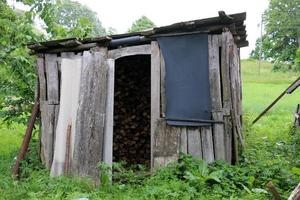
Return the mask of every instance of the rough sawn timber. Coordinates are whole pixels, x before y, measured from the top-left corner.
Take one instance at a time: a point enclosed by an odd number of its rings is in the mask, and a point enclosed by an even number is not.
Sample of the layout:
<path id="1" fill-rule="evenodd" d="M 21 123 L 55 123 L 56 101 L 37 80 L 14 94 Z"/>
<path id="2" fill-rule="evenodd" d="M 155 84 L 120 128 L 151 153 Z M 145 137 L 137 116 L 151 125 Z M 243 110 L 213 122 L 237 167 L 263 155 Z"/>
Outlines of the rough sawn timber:
<path id="1" fill-rule="evenodd" d="M 58 176 L 70 171 L 70 166 L 73 153 L 74 145 L 76 117 L 77 116 L 78 104 L 79 91 L 81 71 L 81 66 L 82 62 L 81 57 L 76 58 L 74 57 L 63 57 L 61 60 L 61 86 L 60 105 L 56 129 L 55 130 L 55 142 L 53 158 L 53 162 L 51 168 L 51 176 Z"/>
<path id="2" fill-rule="evenodd" d="M 99 177 L 99 170 L 97 167 L 98 162 L 102 161 L 103 157 L 103 148 L 104 132 L 106 108 L 107 90 L 107 75 L 108 71 L 107 56 L 107 48 L 96 47 L 98 48 L 93 49 L 91 53 L 87 51 L 83 53 L 83 61 L 79 101 L 79 108 L 77 113 L 75 146 L 72 165 L 73 173 L 83 176 L 89 176 L 97 182 Z"/>
<path id="3" fill-rule="evenodd" d="M 167 125 L 166 121 L 163 119 L 158 119 L 156 129 L 154 133 L 153 156 L 154 169 L 158 167 L 167 165 L 169 163 L 178 159 L 179 153 L 180 128 L 172 126 Z"/>
<path id="4" fill-rule="evenodd" d="M 218 121 L 223 121 L 223 113 L 221 85 L 220 68 L 219 39 L 218 35 L 209 35 L 208 39 L 209 55 L 209 66 L 210 92 L 212 104 L 212 114 L 213 120 Z M 224 141 L 225 137 L 224 132 L 224 124 L 219 123 L 215 123 L 213 126 L 213 141 L 215 160 L 225 160 L 225 145 Z"/>
<path id="5" fill-rule="evenodd" d="M 54 105 L 59 103 L 59 79 L 58 72 L 57 55 L 55 54 L 45 54 L 45 65 L 47 80 L 47 100 L 49 105 Z"/>

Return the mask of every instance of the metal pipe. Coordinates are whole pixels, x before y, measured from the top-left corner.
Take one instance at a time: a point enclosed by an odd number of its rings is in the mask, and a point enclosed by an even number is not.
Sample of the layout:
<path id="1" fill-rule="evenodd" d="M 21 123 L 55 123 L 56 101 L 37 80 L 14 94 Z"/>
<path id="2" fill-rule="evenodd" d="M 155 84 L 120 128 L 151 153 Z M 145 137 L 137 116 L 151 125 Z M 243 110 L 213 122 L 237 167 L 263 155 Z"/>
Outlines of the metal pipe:
<path id="1" fill-rule="evenodd" d="M 149 41 L 151 40 L 143 36 L 132 36 L 130 37 L 122 38 L 118 39 L 114 39 L 110 41 L 109 46 L 109 47 L 114 48 L 116 48 L 123 45 L 132 45 L 137 44 L 141 42 L 149 40 Z"/>
<path id="2" fill-rule="evenodd" d="M 191 122 L 202 123 L 206 123 L 210 124 L 219 123 L 223 124 L 225 122 L 223 121 L 208 120 L 194 119 L 190 119 L 174 118 L 164 118 L 167 120 L 172 121 L 176 121 Z"/>

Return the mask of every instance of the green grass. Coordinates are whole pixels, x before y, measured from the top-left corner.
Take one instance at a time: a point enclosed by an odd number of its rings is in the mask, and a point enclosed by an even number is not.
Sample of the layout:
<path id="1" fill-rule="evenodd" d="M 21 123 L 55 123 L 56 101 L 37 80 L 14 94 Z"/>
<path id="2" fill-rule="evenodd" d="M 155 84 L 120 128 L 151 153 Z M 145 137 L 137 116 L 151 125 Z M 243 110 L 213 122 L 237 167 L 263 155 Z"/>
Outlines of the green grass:
<path id="1" fill-rule="evenodd" d="M 259 72 L 259 68 L 258 61 L 256 60 L 248 59 L 246 60 L 242 60 L 242 78 L 244 82 L 249 83 L 259 83 L 278 84 L 282 84 L 286 83 L 286 84 L 290 83 L 298 77 L 299 73 L 296 73 L 292 71 L 271 73 L 273 65 L 273 64 L 262 60 L 261 64 L 260 73 Z"/>
<path id="2" fill-rule="evenodd" d="M 243 60 L 242 65 L 243 93 L 244 133 L 246 139 L 245 148 L 241 156 L 240 164 L 233 166 L 222 163 L 215 163 L 207 167 L 200 162 L 184 155 L 178 165 L 173 164 L 159 171 L 150 177 L 143 173 L 138 175 L 130 171 L 122 170 L 114 175 L 121 177 L 121 182 L 99 188 L 93 186 L 89 180 L 82 180 L 72 177 L 49 178 L 49 172 L 38 162 L 36 150 L 37 144 L 35 139 L 30 148 L 29 154 L 22 166 L 22 177 L 20 181 L 12 179 L 10 169 L 14 161 L 25 127 L 21 125 L 13 124 L 9 127 L 0 125 L 0 199 L 75 199 L 79 197 L 87 197 L 91 199 L 212 199 L 272 199 L 266 190 L 265 185 L 270 179 L 276 186 L 283 197 L 287 198 L 290 192 L 300 180 L 300 134 L 291 129 L 293 121 L 293 113 L 300 98 L 300 90 L 296 90 L 293 94 L 287 95 L 253 126 L 250 125 L 251 121 L 283 91 L 299 74 L 293 73 L 271 72 L 273 64 L 262 62 L 260 75 L 258 75 L 258 65 L 256 60 Z"/>
<path id="3" fill-rule="evenodd" d="M 250 121 L 254 120 L 257 116 L 295 80 L 300 75 L 295 73 L 271 72 L 273 66 L 269 63 L 263 62 L 260 75 L 257 74 L 257 61 L 251 60 L 246 60 L 242 62 L 243 88 L 243 111 Z M 300 90 L 296 90 L 293 94 L 286 95 L 265 115 L 256 123 L 254 127 L 258 135 L 262 135 L 264 137 L 279 139 L 287 138 L 288 130 L 293 122 L 294 118 L 294 114 L 297 104 L 300 103 Z"/>

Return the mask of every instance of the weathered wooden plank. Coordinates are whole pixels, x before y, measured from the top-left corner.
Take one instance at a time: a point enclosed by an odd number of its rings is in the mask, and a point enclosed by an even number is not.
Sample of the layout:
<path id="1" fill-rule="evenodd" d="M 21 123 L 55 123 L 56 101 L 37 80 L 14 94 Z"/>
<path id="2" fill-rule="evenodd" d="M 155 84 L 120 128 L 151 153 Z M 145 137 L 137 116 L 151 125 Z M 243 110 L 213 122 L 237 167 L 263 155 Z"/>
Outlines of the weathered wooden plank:
<path id="1" fill-rule="evenodd" d="M 215 123 L 214 125 L 213 123 L 213 140 L 215 156 L 215 160 L 225 160 L 225 141 L 224 124 L 219 123 Z M 213 119 L 216 120 L 224 120 L 222 112 L 214 112 L 216 113 L 212 113 Z"/>
<path id="2" fill-rule="evenodd" d="M 225 117 L 224 118 L 224 123 L 225 129 L 224 127 L 225 133 L 225 157 L 227 162 L 232 163 L 232 147 L 233 141 L 232 143 L 233 132 L 232 121 L 231 116 L 227 116 Z"/>
<path id="3" fill-rule="evenodd" d="M 107 56 L 107 48 L 98 47 L 94 49 L 91 53 L 87 52 L 84 52 L 79 99 L 79 105 L 76 122 L 76 133 L 74 153 L 72 167 L 75 173 L 82 176 L 89 176 L 97 182 L 99 181 L 99 171 L 97 167 L 97 163 L 103 160 L 103 148 L 106 107 L 107 93 L 107 75 L 108 71 Z"/>
<path id="4" fill-rule="evenodd" d="M 167 125 L 165 120 L 163 119 L 158 119 L 156 129 L 154 134 L 153 153 L 153 168 L 155 169 L 161 166 L 167 165 L 169 163 L 177 160 L 179 155 L 180 132 L 180 128 Z"/>
<path id="5" fill-rule="evenodd" d="M 156 129 L 157 124 L 156 123 L 160 116 L 160 53 L 158 44 L 156 41 L 152 41 L 154 42 L 151 42 L 151 165 L 153 168 L 154 164 L 154 155 L 153 157 L 154 151 L 153 153 L 154 147 L 154 133 Z"/>
<path id="6" fill-rule="evenodd" d="M 240 117 L 239 112 L 240 100 L 239 102 L 240 94 L 240 85 L 239 81 L 240 77 L 239 70 L 238 51 L 236 45 L 233 43 L 232 38 L 230 38 L 231 44 L 229 48 L 230 52 L 229 51 L 230 67 L 230 77 L 231 87 L 232 93 L 231 91 L 232 109 L 233 130 L 233 142 L 232 146 L 233 150 L 232 162 L 237 164 L 239 157 L 238 159 L 239 153 L 239 140 L 241 145 L 243 145 L 243 140 L 241 132 L 242 131 Z"/>
<path id="7" fill-rule="evenodd" d="M 166 102 L 165 85 L 165 81 L 166 71 L 164 59 L 162 54 L 160 51 L 160 68 L 161 74 L 160 76 L 161 80 L 160 87 L 161 85 L 160 90 L 161 106 L 161 117 L 165 117 L 166 109 Z"/>
<path id="8" fill-rule="evenodd" d="M 188 129 L 187 127 L 188 144 L 188 154 L 190 154 L 195 157 L 202 159 L 202 147 L 201 140 L 200 129 L 198 128 L 193 128 L 189 127 Z"/>
<path id="9" fill-rule="evenodd" d="M 243 146 L 243 140 L 241 132 L 241 129 L 240 118 L 238 114 L 238 98 L 239 92 L 238 77 L 239 79 L 238 70 L 237 49 L 232 36 L 231 34 L 228 34 L 227 40 L 228 38 L 229 62 L 229 67 L 231 91 L 231 113 L 232 117 L 233 129 L 234 129 L 233 134 L 237 134 L 238 138 Z M 235 148 L 238 145 L 234 145 Z M 233 150 L 236 152 L 239 150 Z M 235 157 L 234 160 L 236 160 Z"/>
<path id="10" fill-rule="evenodd" d="M 222 33 L 221 40 L 222 47 L 220 48 L 222 49 L 221 54 L 221 70 L 222 84 L 222 88 L 223 94 L 222 92 L 223 102 L 223 112 L 225 111 L 224 115 L 225 145 L 225 157 L 227 162 L 231 163 L 232 159 L 232 133 L 233 135 L 232 126 L 232 107 L 231 94 L 230 73 L 229 52 L 229 47 L 230 43 L 229 38 L 231 33 L 228 31 L 226 31 Z"/>
<path id="11" fill-rule="evenodd" d="M 56 121 L 57 109 L 58 105 L 49 105 L 44 101 L 40 103 L 41 115 L 41 152 L 43 160 L 47 169 L 50 169 L 53 161 L 53 157 L 54 147 L 55 137 Z"/>
<path id="12" fill-rule="evenodd" d="M 48 104 L 51 105 L 55 105 L 59 103 L 59 79 L 58 72 L 57 59 L 57 55 L 55 54 L 45 54 L 45 65 L 47 80 L 47 84 L 46 82 L 47 88 L 47 96 Z"/>
<path id="13" fill-rule="evenodd" d="M 209 35 L 208 39 L 209 57 L 209 66 L 210 86 L 210 90 L 212 102 L 212 114 L 213 120 L 218 121 L 223 121 L 223 117 L 222 94 L 221 80 L 220 76 L 221 76 L 220 68 L 219 45 L 220 47 L 219 40 L 219 35 Z M 225 156 L 224 129 L 224 124 L 214 123 L 213 126 L 213 136 L 215 159 L 218 160 L 225 160 Z"/>
<path id="14" fill-rule="evenodd" d="M 233 129 L 233 135 L 232 150 L 233 150 L 232 155 L 232 164 L 237 164 L 239 161 L 239 144 L 238 140 L 239 142 L 238 134 L 236 130 L 237 129 Z"/>
<path id="15" fill-rule="evenodd" d="M 208 39 L 209 57 L 209 71 L 210 89 L 212 105 L 212 112 L 218 112 L 222 111 L 222 96 L 221 89 L 222 91 L 220 78 L 219 53 L 219 46 L 218 35 L 209 35 Z"/>
<path id="16" fill-rule="evenodd" d="M 54 151 L 53 162 L 51 168 L 51 176 L 58 176 L 69 171 L 71 165 L 74 147 L 74 143 L 76 126 L 76 120 L 78 105 L 79 92 L 81 71 L 81 66 L 82 62 L 81 58 L 62 58 L 61 63 L 61 86 L 60 105 L 56 129 L 55 136 L 55 146 Z"/>
<path id="17" fill-rule="evenodd" d="M 288 199 L 289 200 L 296 200 L 300 199 L 300 182 L 294 189 L 290 195 Z M 299 44 L 300 42 L 300 38 L 298 38 Z"/>
<path id="18" fill-rule="evenodd" d="M 108 64 L 108 74 L 107 81 L 108 79 L 107 90 L 106 111 L 105 129 L 104 136 L 104 144 L 103 157 L 103 161 L 111 166 L 113 161 L 113 126 L 114 106 L 114 90 L 115 70 L 115 62 L 112 58 L 107 60 Z"/>
<path id="19" fill-rule="evenodd" d="M 214 150 L 213 143 L 212 130 L 211 126 L 204 126 L 202 127 L 201 128 L 201 134 L 202 148 L 203 160 L 204 160 L 208 163 L 210 163 L 214 161 Z"/>
<path id="20" fill-rule="evenodd" d="M 45 65 L 45 60 L 43 56 L 44 55 L 40 55 L 37 59 L 37 71 L 39 82 L 39 89 L 40 97 L 40 101 L 46 101 L 47 93 L 46 82 Z"/>
<path id="21" fill-rule="evenodd" d="M 187 154 L 188 152 L 188 146 L 187 141 L 188 143 L 187 138 L 187 128 L 181 128 L 180 135 L 180 152 L 185 153 L 183 154 Z"/>
<path id="22" fill-rule="evenodd" d="M 134 46 L 121 48 L 119 49 L 115 49 L 108 51 L 108 58 L 117 59 L 121 57 L 127 56 L 140 55 L 146 55 L 151 54 L 151 45 L 141 45 L 137 46 Z"/>

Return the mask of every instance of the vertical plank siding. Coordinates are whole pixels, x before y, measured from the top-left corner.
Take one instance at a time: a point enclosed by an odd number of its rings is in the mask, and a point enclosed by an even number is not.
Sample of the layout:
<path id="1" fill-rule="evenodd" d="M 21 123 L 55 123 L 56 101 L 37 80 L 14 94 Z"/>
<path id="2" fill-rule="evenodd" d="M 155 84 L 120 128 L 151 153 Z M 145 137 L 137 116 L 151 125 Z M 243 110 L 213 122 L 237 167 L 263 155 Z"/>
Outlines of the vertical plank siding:
<path id="1" fill-rule="evenodd" d="M 115 71 L 115 61 L 112 59 L 108 59 L 108 76 L 107 81 L 108 79 L 107 90 L 107 98 L 106 103 L 107 101 L 106 110 L 105 130 L 104 135 L 104 144 L 103 161 L 111 166 L 113 161 L 113 124 L 114 104 L 114 91 Z"/>
<path id="2" fill-rule="evenodd" d="M 163 119 L 158 119 L 156 125 L 156 129 L 154 133 L 153 150 L 153 168 L 164 166 L 173 161 L 177 161 L 179 154 L 180 128 L 175 127 L 167 125 L 165 120 Z"/>
<path id="3" fill-rule="evenodd" d="M 223 117 L 222 94 L 221 89 L 220 65 L 219 48 L 220 44 L 219 43 L 219 39 L 218 35 L 209 35 L 208 39 L 209 55 L 209 66 L 210 86 L 210 90 L 212 102 L 212 114 L 213 120 L 218 121 L 223 121 Z M 225 145 L 224 138 L 225 140 L 224 129 L 224 125 L 219 123 L 215 123 L 212 130 L 213 136 L 214 155 L 216 160 L 225 160 Z"/>
<path id="4" fill-rule="evenodd" d="M 55 151 L 60 146 L 68 146 L 57 156 L 64 161 L 58 165 L 60 169 L 58 175 L 64 171 L 69 171 L 73 174 L 83 176 L 89 176 L 97 182 L 99 178 L 98 162 L 103 161 L 111 165 L 113 157 L 113 128 L 114 82 L 115 74 L 114 69 L 115 59 L 110 57 L 106 47 L 95 47 L 89 51 L 85 51 L 76 55 L 72 53 L 61 53 L 61 58 L 54 54 L 39 55 L 37 59 L 37 71 L 39 82 L 39 88 L 41 108 L 41 156 L 43 161 L 48 169 L 58 167 L 53 164 L 56 158 Z M 209 163 L 218 160 L 225 160 L 230 163 L 238 162 L 239 147 L 243 144 L 242 127 L 242 95 L 239 50 L 234 42 L 232 34 L 225 30 L 221 35 L 208 35 L 209 71 L 210 92 L 212 105 L 212 120 L 224 123 L 215 123 L 194 127 L 169 126 L 164 118 L 166 110 L 165 83 L 165 66 L 163 57 L 156 41 L 151 41 L 151 148 L 151 168 L 156 168 L 177 160 L 180 152 L 192 155 Z M 61 74 L 65 57 L 71 60 L 81 57 L 80 72 L 78 83 L 78 102 L 73 105 L 76 112 L 72 112 L 73 121 L 62 125 L 60 120 L 66 111 L 67 103 L 62 101 L 61 87 L 62 83 Z M 66 135 L 63 140 L 59 142 L 62 133 Z M 70 90 L 75 89 L 69 84 Z"/>
<path id="5" fill-rule="evenodd" d="M 55 137 L 56 122 L 57 110 L 58 105 L 50 105 L 49 106 L 47 102 L 42 102 L 40 103 L 41 115 L 41 130 L 42 128 L 41 142 L 42 152 L 41 152 L 43 160 L 47 169 L 50 169 L 52 164 L 53 158 L 54 149 Z"/>
<path id="6" fill-rule="evenodd" d="M 214 161 L 215 160 L 214 155 L 213 139 L 212 134 L 212 130 L 211 126 L 205 126 L 201 127 L 201 138 L 202 146 L 203 156 L 203 160 L 204 160 L 208 163 L 210 163 Z"/>
<path id="7" fill-rule="evenodd" d="M 185 154 L 189 153 L 188 152 L 188 145 L 187 128 L 181 128 L 180 135 L 180 152 L 181 152 Z"/>
<path id="8" fill-rule="evenodd" d="M 76 127 L 76 119 L 78 107 L 79 88 L 80 84 L 81 66 L 82 62 L 81 58 L 67 58 L 63 57 L 61 61 L 61 84 L 60 101 L 60 105 L 55 132 L 55 145 L 53 157 L 53 162 L 51 168 L 51 175 L 56 176 L 61 175 L 70 171 L 71 162 L 73 154 L 75 133 Z"/>
<path id="9" fill-rule="evenodd" d="M 85 52 L 84 51 L 80 90 L 79 103 L 76 122 L 76 133 L 74 154 L 72 164 L 73 172 L 82 176 L 89 176 L 97 182 L 99 175 L 99 171 L 97 168 L 97 163 L 103 160 L 103 148 L 104 132 L 106 108 L 107 90 L 107 75 L 108 71 L 107 56 L 107 48 L 97 48 L 90 52 Z"/>
<path id="10" fill-rule="evenodd" d="M 55 54 L 45 54 L 45 67 L 46 71 L 47 87 L 47 100 L 49 105 L 54 105 L 59 103 L 59 81 L 58 70 L 57 55 Z"/>
<path id="11" fill-rule="evenodd" d="M 160 65 L 161 61 L 160 56 L 161 56 L 158 44 L 156 41 L 152 41 L 154 42 L 151 42 L 151 166 L 154 167 L 160 164 L 154 164 L 155 157 L 154 159 L 154 153 L 155 145 L 157 144 L 154 143 L 155 137 L 155 132 L 157 129 L 157 122 L 160 117 Z M 159 131 L 156 135 L 161 133 Z"/>
<path id="12" fill-rule="evenodd" d="M 50 169 L 52 164 L 53 158 L 54 147 L 55 139 L 55 132 L 59 107 L 58 94 L 58 89 L 59 85 L 57 63 L 57 55 L 45 54 L 47 55 L 39 55 L 37 59 L 37 71 L 39 82 L 40 101 L 41 121 L 41 133 L 40 137 L 41 149 L 41 158 L 46 167 L 46 168 Z M 48 84 L 49 81 L 53 81 L 53 84 Z"/>
<path id="13" fill-rule="evenodd" d="M 37 72 L 39 83 L 39 87 L 40 101 L 46 101 L 47 90 L 46 83 L 45 65 L 45 60 L 43 55 L 38 55 L 37 62 Z"/>
<path id="14" fill-rule="evenodd" d="M 195 157 L 200 159 L 204 158 L 202 156 L 202 150 L 201 133 L 201 129 L 197 127 L 198 128 L 193 128 L 189 127 L 187 130 L 187 134 L 188 138 L 187 140 L 188 142 L 187 147 L 188 145 L 188 154 L 190 154 Z"/>

